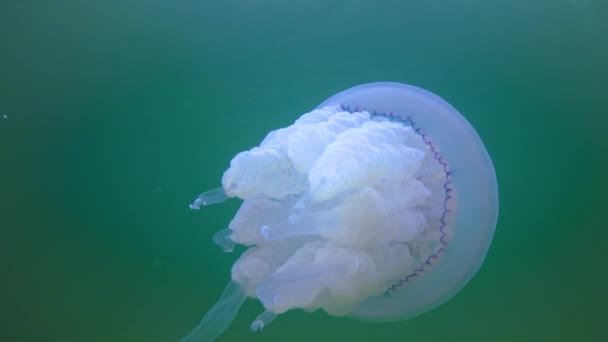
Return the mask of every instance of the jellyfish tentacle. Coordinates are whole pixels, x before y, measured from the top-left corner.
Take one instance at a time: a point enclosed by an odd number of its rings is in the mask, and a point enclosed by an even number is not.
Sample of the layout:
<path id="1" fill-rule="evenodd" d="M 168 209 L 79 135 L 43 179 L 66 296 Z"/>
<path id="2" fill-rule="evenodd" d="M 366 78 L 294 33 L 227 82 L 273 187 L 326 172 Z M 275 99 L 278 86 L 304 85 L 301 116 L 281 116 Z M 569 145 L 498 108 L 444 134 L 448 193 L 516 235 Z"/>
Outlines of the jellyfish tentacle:
<path id="1" fill-rule="evenodd" d="M 318 213 L 299 215 L 292 215 L 285 221 L 275 224 L 262 226 L 259 230 L 261 235 L 265 240 L 270 241 L 278 240 L 290 237 L 299 236 L 322 236 L 335 227 L 335 216 L 330 212 L 320 212 Z"/>
<path id="2" fill-rule="evenodd" d="M 347 266 L 343 262 L 325 263 L 316 264 L 309 261 L 297 261 L 290 265 L 284 265 L 282 270 L 274 273 L 269 277 L 258 285 L 256 289 L 256 296 L 268 310 L 278 313 L 282 313 L 296 307 L 305 308 L 315 301 L 321 289 L 327 288 L 329 284 L 333 283 L 338 279 L 342 279 L 346 276 L 347 270 Z"/>
<path id="3" fill-rule="evenodd" d="M 194 202 L 189 205 L 189 208 L 195 210 L 199 210 L 201 206 L 205 206 L 219 203 L 224 202 L 228 197 L 223 188 L 221 187 L 201 193 L 194 201 Z"/>
<path id="4" fill-rule="evenodd" d="M 219 300 L 204 316 L 198 325 L 186 336 L 179 341 L 181 342 L 212 341 L 225 331 L 235 317 L 239 309 L 247 297 L 237 282 L 230 281 L 225 288 Z"/>
<path id="5" fill-rule="evenodd" d="M 250 327 L 252 332 L 258 331 L 264 328 L 264 326 L 268 325 L 269 324 L 275 319 L 277 315 L 275 313 L 266 310 L 255 319 L 252 323 Z"/>
<path id="6" fill-rule="evenodd" d="M 232 252 L 234 251 L 235 243 L 232 239 L 231 237 L 232 233 L 232 230 L 228 228 L 218 231 L 213 237 L 213 242 L 220 247 L 221 247 L 224 252 Z"/>

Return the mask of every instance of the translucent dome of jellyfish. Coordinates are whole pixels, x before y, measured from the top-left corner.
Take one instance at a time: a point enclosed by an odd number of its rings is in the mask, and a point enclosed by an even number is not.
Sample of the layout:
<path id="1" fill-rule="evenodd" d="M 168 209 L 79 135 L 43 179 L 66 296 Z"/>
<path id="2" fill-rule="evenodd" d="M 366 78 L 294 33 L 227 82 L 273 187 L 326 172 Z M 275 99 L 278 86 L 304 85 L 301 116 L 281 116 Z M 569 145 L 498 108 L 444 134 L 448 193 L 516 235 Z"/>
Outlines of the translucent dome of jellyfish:
<path id="1" fill-rule="evenodd" d="M 226 251 L 232 251 L 236 243 L 249 247 L 232 267 L 231 279 L 218 301 L 183 341 L 209 341 L 220 335 L 228 326 L 247 297 L 259 300 L 266 309 L 250 324 L 253 331 L 261 329 L 279 315 L 293 309 L 315 310 L 322 309 L 329 314 L 373 321 L 391 321 L 407 319 L 432 309 L 454 296 L 480 268 L 493 237 L 498 215 L 498 192 L 495 172 L 490 158 L 478 134 L 462 115 L 440 97 L 420 88 L 398 83 L 383 82 L 359 85 L 332 96 L 315 109 L 301 116 L 290 126 L 272 131 L 257 146 L 236 155 L 223 175 L 221 187 L 202 194 L 189 206 L 194 209 L 235 197 L 242 199 L 242 204 L 227 228 L 214 235 L 214 241 Z"/>

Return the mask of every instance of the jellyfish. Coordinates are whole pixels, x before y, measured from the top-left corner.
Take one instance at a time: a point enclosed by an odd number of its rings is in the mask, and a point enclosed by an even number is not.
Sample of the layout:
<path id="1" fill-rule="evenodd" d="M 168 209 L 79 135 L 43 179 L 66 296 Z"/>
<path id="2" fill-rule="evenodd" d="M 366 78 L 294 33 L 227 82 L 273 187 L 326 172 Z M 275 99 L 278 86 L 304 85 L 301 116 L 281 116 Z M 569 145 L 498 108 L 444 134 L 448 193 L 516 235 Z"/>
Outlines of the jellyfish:
<path id="1" fill-rule="evenodd" d="M 246 298 L 258 299 L 265 309 L 251 324 L 251 331 L 261 330 L 281 314 L 294 309 L 310 311 L 321 309 L 331 315 L 370 321 L 392 321 L 408 319 L 428 311 L 452 298 L 479 270 L 493 238 L 498 215 L 498 188 L 493 164 L 478 134 L 460 113 L 436 94 L 410 85 L 390 82 L 380 82 L 356 86 L 330 97 L 313 110 L 301 116 L 290 126 L 272 131 L 257 146 L 236 155 L 223 175 L 222 187 L 200 194 L 189 207 L 195 209 L 234 197 L 244 200 L 227 228 L 219 231 L 212 240 L 228 253 L 238 244 L 249 247 L 232 266 L 231 279 L 217 302 L 183 341 L 211 341 L 228 327 Z"/>

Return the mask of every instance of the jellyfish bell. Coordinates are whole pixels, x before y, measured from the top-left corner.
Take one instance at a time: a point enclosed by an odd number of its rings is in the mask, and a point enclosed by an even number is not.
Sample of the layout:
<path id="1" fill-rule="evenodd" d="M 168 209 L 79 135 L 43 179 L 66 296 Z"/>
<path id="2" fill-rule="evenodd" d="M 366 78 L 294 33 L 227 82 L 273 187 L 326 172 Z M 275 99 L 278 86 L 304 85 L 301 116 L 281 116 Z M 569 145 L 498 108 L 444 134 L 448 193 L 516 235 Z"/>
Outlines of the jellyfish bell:
<path id="1" fill-rule="evenodd" d="M 250 325 L 253 331 L 260 330 L 278 315 L 297 308 L 310 311 L 322 309 L 329 314 L 373 321 L 392 321 L 406 319 L 428 311 L 453 297 L 480 268 L 494 234 L 498 213 L 498 192 L 494 168 L 482 141 L 467 120 L 441 98 L 425 90 L 404 84 L 384 82 L 360 85 L 332 96 L 312 111 L 303 115 L 290 126 L 270 132 L 259 146 L 235 155 L 222 179 L 222 187 L 202 194 L 189 206 L 194 209 L 236 196 L 244 201 L 229 226 L 214 236 L 214 241 L 226 251 L 232 251 L 235 243 L 250 246 L 232 267 L 231 280 L 220 298 L 184 341 L 212 340 L 226 329 L 247 297 L 259 300 L 266 310 Z"/>

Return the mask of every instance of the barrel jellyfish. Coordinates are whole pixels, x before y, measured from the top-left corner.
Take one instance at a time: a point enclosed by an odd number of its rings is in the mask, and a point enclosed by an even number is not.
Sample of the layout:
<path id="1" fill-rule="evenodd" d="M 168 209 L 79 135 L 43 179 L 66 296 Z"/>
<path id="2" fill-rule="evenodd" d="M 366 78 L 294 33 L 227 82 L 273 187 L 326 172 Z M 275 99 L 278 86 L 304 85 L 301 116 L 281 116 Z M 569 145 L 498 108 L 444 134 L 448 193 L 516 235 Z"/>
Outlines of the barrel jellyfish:
<path id="1" fill-rule="evenodd" d="M 247 297 L 259 300 L 265 309 L 251 324 L 252 331 L 260 330 L 278 315 L 293 309 L 315 310 L 322 309 L 329 314 L 371 321 L 391 321 L 407 319 L 432 309 L 453 297 L 480 268 L 492 240 L 498 216 L 498 191 L 494 167 L 481 139 L 465 118 L 443 99 L 423 89 L 399 83 L 384 82 L 359 85 L 331 97 L 287 127 L 271 131 L 258 146 L 236 155 L 223 175 L 221 188 L 202 193 L 190 206 L 191 210 L 236 197 L 244 201 L 226 229 L 219 231 L 212 240 L 229 253 L 237 243 L 249 247 L 232 266 L 231 279 L 218 301 L 183 341 L 209 341 L 220 335 L 228 326 Z"/>

